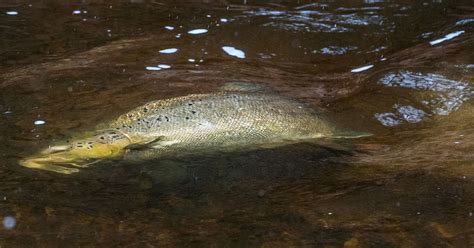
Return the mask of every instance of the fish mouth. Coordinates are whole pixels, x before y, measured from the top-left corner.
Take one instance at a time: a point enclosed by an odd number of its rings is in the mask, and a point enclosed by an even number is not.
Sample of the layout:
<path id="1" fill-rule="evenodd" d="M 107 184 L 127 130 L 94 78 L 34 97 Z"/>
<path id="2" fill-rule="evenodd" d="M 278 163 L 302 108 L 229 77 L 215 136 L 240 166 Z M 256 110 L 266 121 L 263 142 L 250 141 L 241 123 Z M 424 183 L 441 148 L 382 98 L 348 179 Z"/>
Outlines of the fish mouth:
<path id="1" fill-rule="evenodd" d="M 42 154 L 38 156 L 26 158 L 18 161 L 20 165 L 28 168 L 45 170 L 62 174 L 71 174 L 79 172 L 81 170 L 78 168 L 86 168 L 90 165 L 101 161 L 101 159 L 94 159 L 76 158 L 66 151 L 55 151 L 50 153 Z"/>

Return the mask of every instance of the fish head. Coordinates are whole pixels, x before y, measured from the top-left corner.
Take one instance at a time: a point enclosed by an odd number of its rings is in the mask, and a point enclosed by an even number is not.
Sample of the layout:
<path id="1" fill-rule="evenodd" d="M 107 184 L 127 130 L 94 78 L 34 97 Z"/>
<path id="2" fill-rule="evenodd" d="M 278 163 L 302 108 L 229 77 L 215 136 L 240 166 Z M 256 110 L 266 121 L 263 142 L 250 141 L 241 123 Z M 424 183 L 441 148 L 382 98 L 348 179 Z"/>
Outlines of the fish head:
<path id="1" fill-rule="evenodd" d="M 128 135 L 119 131 L 113 130 L 107 130 L 87 136 L 89 137 L 74 139 L 65 143 L 67 144 L 51 146 L 35 155 L 21 160 L 20 159 L 19 164 L 25 167 L 46 170 L 64 174 L 71 174 L 79 171 L 79 168 L 83 168 L 105 159 L 116 158 L 122 156 L 125 150 L 124 148 L 130 145 L 131 141 Z"/>

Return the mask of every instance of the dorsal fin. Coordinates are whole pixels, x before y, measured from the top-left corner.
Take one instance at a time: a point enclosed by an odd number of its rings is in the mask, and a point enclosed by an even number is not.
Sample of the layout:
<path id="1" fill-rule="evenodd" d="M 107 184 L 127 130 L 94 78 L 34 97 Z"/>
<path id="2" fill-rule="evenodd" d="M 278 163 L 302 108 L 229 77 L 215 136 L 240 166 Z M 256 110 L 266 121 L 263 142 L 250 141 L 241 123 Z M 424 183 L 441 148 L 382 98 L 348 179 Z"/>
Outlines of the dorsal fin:
<path id="1" fill-rule="evenodd" d="M 270 92 L 271 90 L 265 86 L 257 84 L 244 82 L 230 82 L 225 84 L 219 88 L 222 91 L 231 91 L 250 92 Z"/>

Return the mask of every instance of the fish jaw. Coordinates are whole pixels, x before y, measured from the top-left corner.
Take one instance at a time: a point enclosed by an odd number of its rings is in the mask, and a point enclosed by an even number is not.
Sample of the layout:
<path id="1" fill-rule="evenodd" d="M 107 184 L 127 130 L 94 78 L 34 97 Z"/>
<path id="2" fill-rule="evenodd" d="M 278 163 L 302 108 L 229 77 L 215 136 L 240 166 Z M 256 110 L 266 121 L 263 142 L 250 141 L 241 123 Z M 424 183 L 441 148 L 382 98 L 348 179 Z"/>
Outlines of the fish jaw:
<path id="1" fill-rule="evenodd" d="M 34 169 L 39 169 L 58 173 L 65 174 L 71 174 L 79 172 L 80 170 L 76 168 L 72 168 L 58 165 L 56 164 L 52 164 L 52 159 L 47 157 L 33 157 L 29 158 L 23 159 L 18 162 L 21 166 Z"/>
<path id="2" fill-rule="evenodd" d="M 20 165 L 28 168 L 39 169 L 64 174 L 71 174 L 79 172 L 81 168 L 85 168 L 92 164 L 99 162 L 105 159 L 117 158 L 123 155 L 124 151 L 124 144 L 96 144 L 90 148 L 80 148 L 69 146 L 54 146 L 47 149 L 34 156 L 23 159 L 18 162 Z"/>

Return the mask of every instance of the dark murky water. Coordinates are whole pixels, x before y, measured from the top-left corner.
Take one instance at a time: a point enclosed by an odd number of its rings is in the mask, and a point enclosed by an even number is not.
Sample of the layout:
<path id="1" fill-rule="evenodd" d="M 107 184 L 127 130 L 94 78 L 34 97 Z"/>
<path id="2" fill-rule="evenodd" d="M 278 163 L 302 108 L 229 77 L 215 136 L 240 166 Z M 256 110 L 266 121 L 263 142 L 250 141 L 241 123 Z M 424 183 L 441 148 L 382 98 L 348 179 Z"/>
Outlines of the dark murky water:
<path id="1" fill-rule="evenodd" d="M 0 4 L 0 156 L 0 220 L 0 247 L 62 246 L 151 247 L 157 246 L 272 247 L 306 246 L 333 247 L 474 247 L 474 55 L 474 6 L 471 1 L 387 1 L 275 1 L 271 3 L 260 1 L 146 1 L 54 1 L 31 3 L 5 1 Z M 269 85 L 282 94 L 325 108 L 338 126 L 375 133 L 373 137 L 336 143 L 328 146 L 305 143 L 270 149 L 145 162 L 139 165 L 104 163 L 70 176 L 23 168 L 16 161 L 59 139 L 88 129 L 150 100 L 210 91 L 229 81 L 246 81 Z"/>

